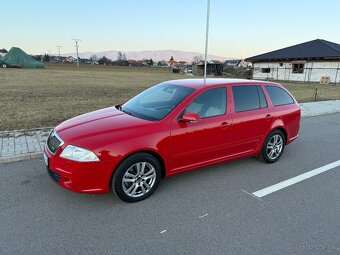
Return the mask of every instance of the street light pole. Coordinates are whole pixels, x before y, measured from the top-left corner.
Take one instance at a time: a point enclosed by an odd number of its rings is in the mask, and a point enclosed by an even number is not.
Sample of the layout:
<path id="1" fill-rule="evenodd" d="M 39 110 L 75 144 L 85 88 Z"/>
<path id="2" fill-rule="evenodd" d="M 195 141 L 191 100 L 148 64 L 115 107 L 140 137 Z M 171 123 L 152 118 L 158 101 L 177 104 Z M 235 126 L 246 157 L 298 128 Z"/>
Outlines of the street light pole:
<path id="1" fill-rule="evenodd" d="M 60 48 L 63 46 L 56 46 L 58 49 L 58 61 L 60 64 Z"/>
<path id="2" fill-rule="evenodd" d="M 77 56 L 77 66 L 79 69 L 79 58 L 78 49 L 79 47 L 78 42 L 82 40 L 79 39 L 71 39 L 75 41 L 76 52 Z"/>
<path id="3" fill-rule="evenodd" d="M 207 0 L 207 12 L 206 29 L 206 34 L 205 51 L 205 56 L 204 73 L 204 85 L 206 84 L 206 80 L 207 66 L 207 59 L 208 43 L 209 26 L 210 10 L 210 0 Z"/>

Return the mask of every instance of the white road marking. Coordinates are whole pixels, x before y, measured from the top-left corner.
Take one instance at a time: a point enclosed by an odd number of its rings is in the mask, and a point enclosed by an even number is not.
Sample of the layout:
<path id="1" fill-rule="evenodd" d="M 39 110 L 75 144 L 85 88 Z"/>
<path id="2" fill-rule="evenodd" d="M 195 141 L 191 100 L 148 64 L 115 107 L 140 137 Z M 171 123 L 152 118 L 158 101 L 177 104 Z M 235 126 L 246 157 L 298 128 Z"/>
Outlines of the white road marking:
<path id="1" fill-rule="evenodd" d="M 167 230 L 163 230 L 159 233 L 162 234 L 164 233 L 167 232 Z"/>
<path id="2" fill-rule="evenodd" d="M 265 196 L 280 190 L 297 183 L 317 175 L 330 170 L 339 166 L 340 166 L 340 160 L 333 162 L 324 166 L 318 168 L 305 173 L 286 180 L 268 187 L 262 189 L 252 193 L 255 197 L 261 198 Z"/>
<path id="3" fill-rule="evenodd" d="M 208 214 L 208 213 L 205 214 L 200 216 L 197 218 L 201 219 L 209 215 Z"/>
<path id="4" fill-rule="evenodd" d="M 241 189 L 242 192 L 246 193 L 246 194 L 251 196 L 261 201 L 263 201 L 258 197 L 256 196 L 251 193 L 250 193 L 245 190 Z"/>

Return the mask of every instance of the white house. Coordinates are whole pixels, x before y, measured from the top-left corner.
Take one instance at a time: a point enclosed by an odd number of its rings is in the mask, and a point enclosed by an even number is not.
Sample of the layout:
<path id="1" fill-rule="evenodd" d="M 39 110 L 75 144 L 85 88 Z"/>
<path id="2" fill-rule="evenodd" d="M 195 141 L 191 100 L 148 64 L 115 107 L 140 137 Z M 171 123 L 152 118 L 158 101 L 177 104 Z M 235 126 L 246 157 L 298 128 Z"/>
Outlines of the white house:
<path id="1" fill-rule="evenodd" d="M 324 80 L 328 80 L 334 84 L 340 84 L 340 44 L 335 43 L 320 39 L 307 42 L 281 49 L 262 54 L 245 59 L 253 64 L 254 71 L 253 78 L 257 79 L 293 81 L 312 82 L 320 82 L 322 78 Z"/>

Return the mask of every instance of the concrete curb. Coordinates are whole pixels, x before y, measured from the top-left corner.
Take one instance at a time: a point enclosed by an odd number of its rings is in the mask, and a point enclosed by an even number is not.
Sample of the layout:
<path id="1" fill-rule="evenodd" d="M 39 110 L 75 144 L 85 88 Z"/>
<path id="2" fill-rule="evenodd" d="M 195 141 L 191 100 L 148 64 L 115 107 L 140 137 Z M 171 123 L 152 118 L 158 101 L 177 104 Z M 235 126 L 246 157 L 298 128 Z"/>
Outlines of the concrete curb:
<path id="1" fill-rule="evenodd" d="M 39 159 L 43 158 L 43 152 L 36 152 L 34 153 L 30 153 L 18 155 L 4 157 L 0 157 L 0 164 L 9 163 L 26 160 L 31 159 Z"/>

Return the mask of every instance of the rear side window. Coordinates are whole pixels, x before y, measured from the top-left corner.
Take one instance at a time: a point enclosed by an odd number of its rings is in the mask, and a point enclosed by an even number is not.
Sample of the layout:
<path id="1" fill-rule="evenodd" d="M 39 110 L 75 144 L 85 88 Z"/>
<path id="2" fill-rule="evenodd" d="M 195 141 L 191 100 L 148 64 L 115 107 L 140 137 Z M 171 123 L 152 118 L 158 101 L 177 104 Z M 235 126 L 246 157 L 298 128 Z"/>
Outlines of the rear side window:
<path id="1" fill-rule="evenodd" d="M 281 88 L 273 86 L 266 86 L 266 89 L 268 93 L 273 105 L 276 106 L 291 104 L 295 103 L 294 102 L 294 101 L 290 95 L 284 90 Z"/>
<path id="2" fill-rule="evenodd" d="M 260 86 L 234 86 L 232 88 L 234 100 L 235 112 L 240 112 L 258 109 L 267 107 L 267 103 L 264 95 L 262 90 Z"/>

